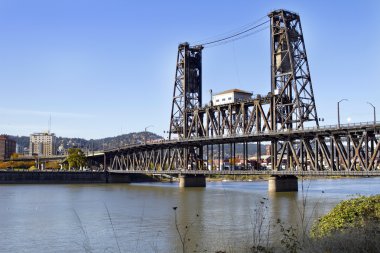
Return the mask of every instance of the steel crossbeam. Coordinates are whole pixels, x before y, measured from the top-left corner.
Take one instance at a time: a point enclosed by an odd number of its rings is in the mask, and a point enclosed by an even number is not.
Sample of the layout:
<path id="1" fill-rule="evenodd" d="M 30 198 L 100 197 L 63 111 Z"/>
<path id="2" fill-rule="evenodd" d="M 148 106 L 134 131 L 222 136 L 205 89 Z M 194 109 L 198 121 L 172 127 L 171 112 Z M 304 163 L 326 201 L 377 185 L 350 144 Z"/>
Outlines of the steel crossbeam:
<path id="1" fill-rule="evenodd" d="M 194 158 L 187 168 L 183 156 L 183 149 L 204 149 L 208 146 L 213 146 L 216 157 L 221 145 L 231 143 L 238 144 L 276 141 L 279 145 L 279 152 L 276 159 L 272 165 L 272 170 L 277 171 L 283 170 L 290 171 L 367 171 L 378 170 L 380 166 L 380 123 L 375 126 L 371 125 L 355 127 L 324 129 L 314 129 L 298 131 L 282 132 L 262 134 L 252 134 L 229 136 L 222 136 L 195 138 L 190 138 L 186 140 L 175 140 L 145 145 L 136 145 L 107 151 L 106 155 L 112 158 L 111 170 L 133 170 L 166 171 L 182 169 L 183 170 L 200 170 L 205 169 L 203 159 L 195 160 Z"/>

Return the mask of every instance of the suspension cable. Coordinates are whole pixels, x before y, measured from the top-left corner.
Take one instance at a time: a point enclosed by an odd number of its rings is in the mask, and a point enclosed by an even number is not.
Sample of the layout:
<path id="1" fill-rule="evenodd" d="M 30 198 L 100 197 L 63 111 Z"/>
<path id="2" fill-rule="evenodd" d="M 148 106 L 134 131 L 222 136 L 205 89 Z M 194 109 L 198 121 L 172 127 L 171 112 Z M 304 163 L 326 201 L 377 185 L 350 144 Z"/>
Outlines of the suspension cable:
<path id="1" fill-rule="evenodd" d="M 252 32 L 251 31 L 260 27 L 264 25 L 270 21 L 270 19 L 259 24 L 249 28 L 237 33 L 231 35 L 223 38 L 203 43 L 202 43 L 198 46 L 206 46 L 214 44 L 225 44 L 220 42 L 223 42 L 227 43 L 229 42 L 246 37 L 255 33 L 256 33 L 256 31 Z M 246 33 L 249 33 L 247 32 L 251 32 L 250 34 L 245 36 L 240 37 L 233 40 L 230 39 L 237 37 Z M 260 29 L 259 31 L 263 30 L 264 29 Z"/>
<path id="2" fill-rule="evenodd" d="M 203 47 L 208 48 L 210 48 L 219 46 L 239 40 L 250 36 L 256 34 L 269 28 L 269 26 L 265 26 L 260 29 L 256 30 L 255 30 L 247 34 L 245 34 L 242 36 L 236 38 L 236 36 L 234 39 L 226 40 L 213 44 L 210 44 L 206 46 Z"/>
<path id="3" fill-rule="evenodd" d="M 254 21 L 238 27 L 233 28 L 232 30 L 226 31 L 222 33 L 213 35 L 203 39 L 203 40 L 194 41 L 190 44 L 195 45 L 201 45 L 204 43 L 222 38 L 235 34 L 243 30 L 250 28 L 255 25 L 267 19 L 268 18 L 266 15 Z"/>

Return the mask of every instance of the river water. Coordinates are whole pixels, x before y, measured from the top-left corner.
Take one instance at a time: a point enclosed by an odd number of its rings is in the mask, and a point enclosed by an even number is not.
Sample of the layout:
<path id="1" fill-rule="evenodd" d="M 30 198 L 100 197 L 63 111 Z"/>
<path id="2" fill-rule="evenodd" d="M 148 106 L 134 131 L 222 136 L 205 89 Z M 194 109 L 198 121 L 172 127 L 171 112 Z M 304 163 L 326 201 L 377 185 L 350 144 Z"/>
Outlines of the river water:
<path id="1" fill-rule="evenodd" d="M 218 250 L 237 252 L 242 252 L 244 247 L 252 242 L 259 232 L 271 240 L 277 237 L 272 226 L 279 218 L 284 223 L 300 227 L 302 214 L 306 210 L 303 224 L 309 223 L 327 212 L 340 201 L 351 197 L 356 194 L 369 195 L 380 193 L 380 178 L 345 178 L 341 179 L 316 179 L 308 181 L 299 181 L 299 193 L 267 193 L 267 181 L 239 182 L 208 182 L 206 188 L 193 188 L 179 189 L 176 183 L 122 184 L 42 185 L 0 185 L 0 252 L 157 252 L 182 252 L 182 245 L 179 234 L 185 239 L 186 252 L 214 252 Z M 263 219 L 271 224 L 264 222 L 263 229 L 258 230 Z"/>

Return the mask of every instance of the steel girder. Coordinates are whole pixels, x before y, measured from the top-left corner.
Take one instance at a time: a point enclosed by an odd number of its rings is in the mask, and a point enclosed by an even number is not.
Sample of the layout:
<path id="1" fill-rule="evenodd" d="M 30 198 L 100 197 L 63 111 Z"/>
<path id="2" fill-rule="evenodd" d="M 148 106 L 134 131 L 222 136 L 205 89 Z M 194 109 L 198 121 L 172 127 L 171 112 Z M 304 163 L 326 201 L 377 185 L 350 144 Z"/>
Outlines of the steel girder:
<path id="1" fill-rule="evenodd" d="M 276 95 L 272 114 L 274 117 L 272 129 L 303 129 L 304 123 L 309 121 L 314 122 L 318 127 L 318 119 L 309 68 L 300 18 L 298 14 L 283 10 L 272 11 L 269 15 L 271 22 L 271 92 Z"/>
<path id="2" fill-rule="evenodd" d="M 379 151 L 380 144 L 379 139 L 373 132 L 362 132 L 358 133 L 348 133 L 344 135 L 333 134 L 329 136 L 317 136 L 314 138 L 302 138 L 298 140 L 289 140 L 281 142 L 279 149 L 279 156 L 275 161 L 274 167 L 277 170 L 285 169 L 286 170 L 321 171 L 327 170 L 332 171 L 369 171 L 379 169 L 380 156 Z"/>
<path id="3" fill-rule="evenodd" d="M 188 132 L 189 136 L 199 137 L 208 136 L 229 136 L 245 134 L 251 134 L 267 132 L 272 130 L 270 120 L 271 116 L 270 105 L 272 97 L 268 95 L 267 97 L 222 105 L 216 106 L 210 106 L 191 110 L 192 118 L 189 122 Z"/>
<path id="4" fill-rule="evenodd" d="M 173 93 L 172 106 L 169 131 L 169 139 L 176 138 L 180 139 L 187 138 L 191 135 L 188 130 L 189 122 L 195 116 L 189 112 L 191 109 L 202 107 L 202 46 L 190 47 L 188 43 L 183 43 L 179 45 L 178 49 L 174 89 Z"/>
<path id="5" fill-rule="evenodd" d="M 175 79 L 172 103 L 169 132 L 169 139 L 175 138 L 186 139 L 195 134 L 189 130 L 189 125 L 194 119 L 195 115 L 190 111 L 196 108 L 200 108 L 202 105 L 202 51 L 203 47 L 201 46 L 190 47 L 188 43 L 183 43 L 179 45 L 178 50 Z M 193 160 L 197 160 L 202 159 L 203 155 L 202 150 L 194 148 L 190 149 L 185 148 L 180 152 L 183 163 L 182 167 L 187 168 L 189 163 L 191 164 Z"/>
<path id="6" fill-rule="evenodd" d="M 149 147 L 144 146 L 122 150 L 114 151 L 107 154 L 111 160 L 111 170 L 145 170 L 149 172 L 182 169 L 186 170 L 203 168 L 203 160 L 196 157 L 189 157 L 188 164 L 184 159 L 184 150 L 198 149 L 202 149 L 208 145 L 217 146 L 228 143 L 255 143 L 263 141 L 275 141 L 278 145 L 278 153 L 272 161 L 272 167 L 274 171 L 286 170 L 289 171 L 368 171 L 380 169 L 380 134 L 378 134 L 380 126 L 376 128 L 352 128 L 348 130 L 332 129 L 327 129 L 324 131 L 312 131 L 293 133 L 292 132 L 286 133 L 265 135 L 264 138 L 259 135 L 242 135 L 235 138 L 228 137 L 212 138 L 200 138 L 193 142 L 183 140 L 171 144 L 153 145 Z M 219 150 L 215 148 L 215 153 Z M 247 159 L 246 155 L 243 159 Z"/>
<path id="7" fill-rule="evenodd" d="M 176 148 L 163 148 L 132 152 L 115 154 L 112 158 L 111 170 L 134 170 L 157 171 L 195 169 L 191 167 L 185 167 L 189 162 L 184 161 L 184 155 L 183 153 L 185 149 L 181 147 Z M 194 166 L 193 163 L 197 161 L 194 157 L 190 157 L 190 166 Z"/>

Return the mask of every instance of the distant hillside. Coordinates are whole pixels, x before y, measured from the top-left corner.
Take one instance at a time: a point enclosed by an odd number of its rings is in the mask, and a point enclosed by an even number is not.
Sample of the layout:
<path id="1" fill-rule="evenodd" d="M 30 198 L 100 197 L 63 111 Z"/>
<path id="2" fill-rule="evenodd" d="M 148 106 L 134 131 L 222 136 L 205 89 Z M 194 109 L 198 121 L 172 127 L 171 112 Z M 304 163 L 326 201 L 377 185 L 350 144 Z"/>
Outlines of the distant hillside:
<path id="1" fill-rule="evenodd" d="M 57 137 L 57 147 L 61 146 L 66 149 L 73 147 L 77 147 L 86 149 L 91 150 L 101 150 L 106 149 L 115 148 L 129 144 L 142 143 L 146 140 L 151 141 L 162 139 L 164 138 L 151 132 L 139 132 L 137 133 L 131 133 L 117 136 L 113 137 L 109 137 L 101 139 L 94 139 L 88 140 L 80 138 Z M 29 136 L 11 136 L 16 142 L 19 146 L 29 148 Z"/>
<path id="2" fill-rule="evenodd" d="M 15 140 L 18 145 L 22 147 L 29 147 L 29 143 L 30 139 L 28 136 L 10 136 L 11 138 Z"/>

